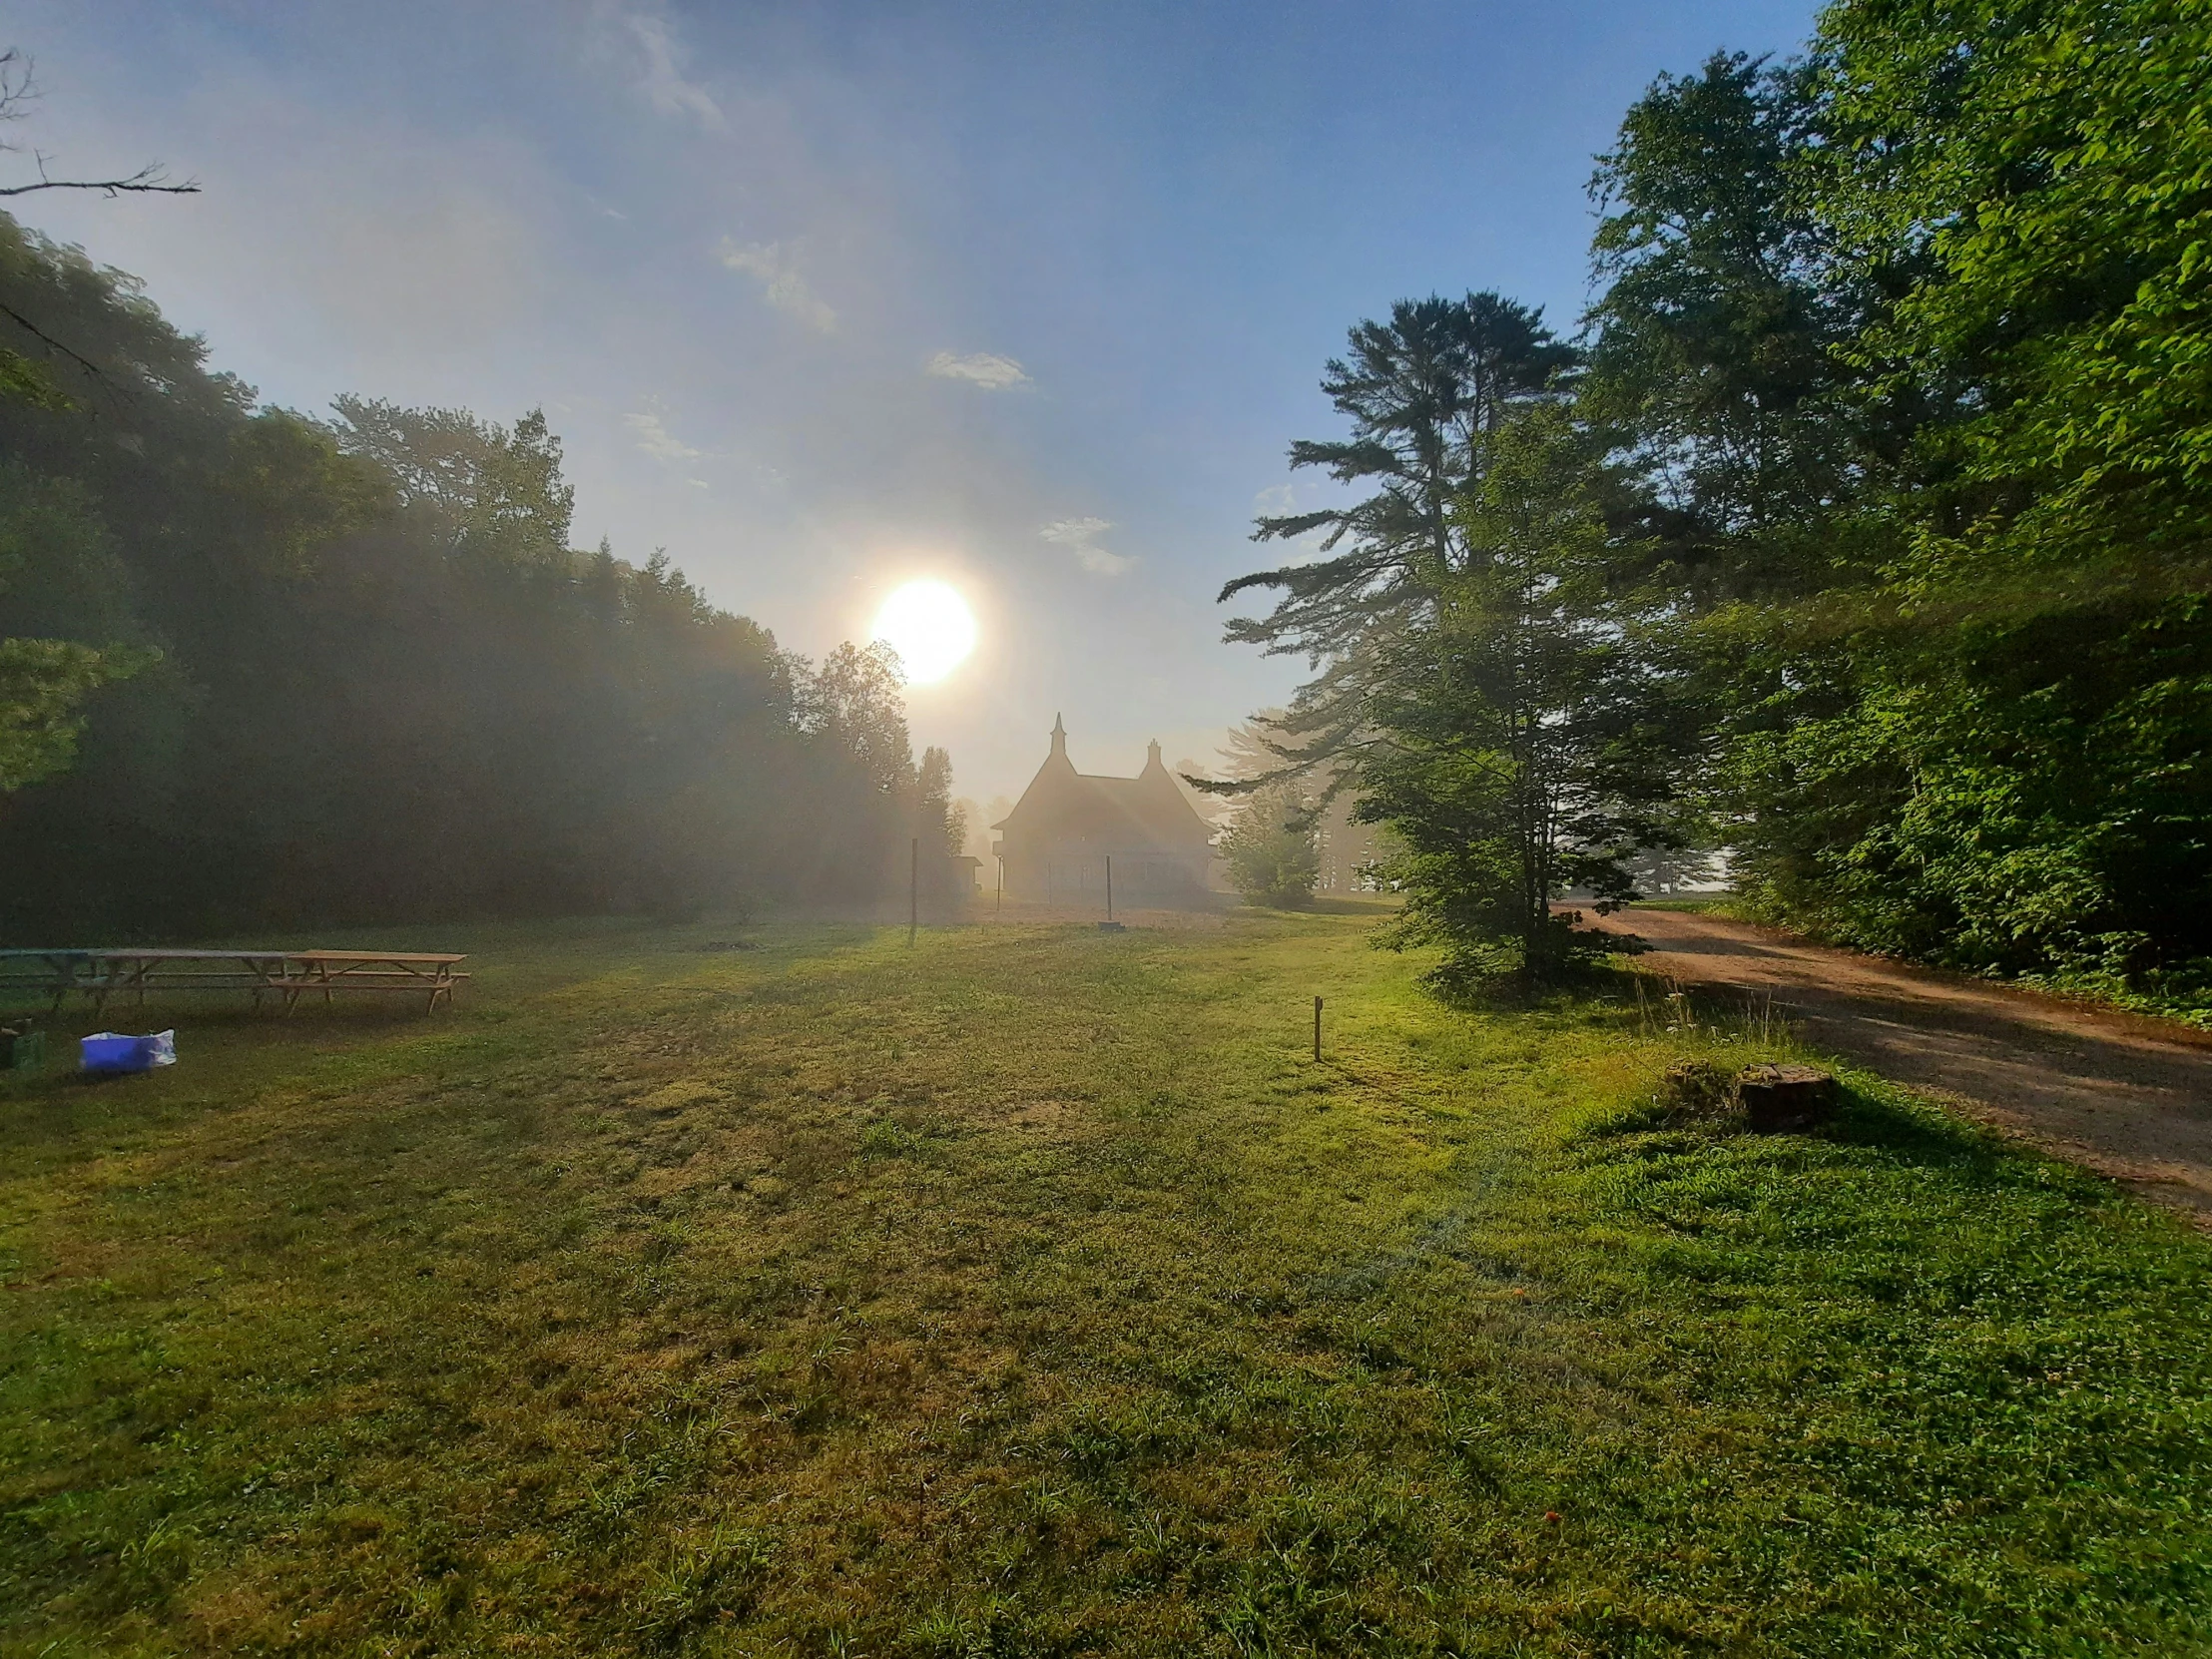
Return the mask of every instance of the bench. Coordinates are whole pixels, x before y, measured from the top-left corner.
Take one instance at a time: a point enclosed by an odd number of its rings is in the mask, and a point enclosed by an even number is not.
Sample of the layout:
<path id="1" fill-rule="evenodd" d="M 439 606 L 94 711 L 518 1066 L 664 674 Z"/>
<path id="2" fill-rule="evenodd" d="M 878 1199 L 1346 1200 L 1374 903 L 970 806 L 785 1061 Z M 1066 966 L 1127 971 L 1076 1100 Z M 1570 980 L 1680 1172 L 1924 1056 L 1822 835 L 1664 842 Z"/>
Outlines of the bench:
<path id="1" fill-rule="evenodd" d="M 463 954 L 313 949 L 300 951 L 70 948 L 0 950 L 0 995 L 27 992 L 49 998 L 58 1012 L 72 991 L 83 993 L 96 1009 L 104 1009 L 110 998 L 126 995 L 143 1005 L 149 992 L 192 991 L 249 992 L 258 1007 L 265 997 L 275 997 L 288 1014 L 303 996 L 318 993 L 326 1005 L 342 994 L 383 992 L 425 996 L 427 1012 L 451 1003 L 455 990 L 471 976 L 456 969 L 468 958 Z"/>

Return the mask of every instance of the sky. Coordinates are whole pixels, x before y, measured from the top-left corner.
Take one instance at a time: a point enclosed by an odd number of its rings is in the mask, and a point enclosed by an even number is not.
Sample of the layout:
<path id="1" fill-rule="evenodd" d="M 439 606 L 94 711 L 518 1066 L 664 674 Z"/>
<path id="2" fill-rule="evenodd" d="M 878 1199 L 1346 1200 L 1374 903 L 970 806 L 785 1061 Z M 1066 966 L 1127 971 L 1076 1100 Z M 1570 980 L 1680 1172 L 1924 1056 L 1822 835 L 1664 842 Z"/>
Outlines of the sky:
<path id="1" fill-rule="evenodd" d="M 1248 540 L 1254 514 L 1324 501 L 1329 484 L 1287 468 L 1288 442 L 1342 432 L 1317 382 L 1351 325 L 1401 297 L 1490 287 L 1535 304 L 1569 334 L 1585 302 L 1592 161 L 1642 88 L 1723 48 L 1787 54 L 1811 31 L 1813 7 L 1762 0 L 1284 4 L 676 4 L 653 0 L 517 0 L 26 3 L 0 14 L 4 39 L 32 56 L 43 96 L 14 139 L 45 153 L 56 176 L 107 176 L 159 159 L 202 195 L 115 200 L 50 193 L 16 202 L 24 221 L 144 278 L 151 298 L 269 401 L 320 415 L 341 391 L 507 419 L 541 405 L 565 442 L 579 542 L 640 561 L 662 548 L 720 606 L 752 616 L 810 657 L 865 634 L 885 594 L 917 576 L 959 588 L 981 623 L 976 653 L 943 683 L 908 691 L 914 740 L 949 748 L 959 795 L 1018 795 L 1062 714 L 1079 769 L 1133 775 L 1156 736 L 1170 757 L 1210 761 L 1227 725 L 1289 697 L 1306 666 L 1222 643 L 1221 584 L 1282 557 Z"/>

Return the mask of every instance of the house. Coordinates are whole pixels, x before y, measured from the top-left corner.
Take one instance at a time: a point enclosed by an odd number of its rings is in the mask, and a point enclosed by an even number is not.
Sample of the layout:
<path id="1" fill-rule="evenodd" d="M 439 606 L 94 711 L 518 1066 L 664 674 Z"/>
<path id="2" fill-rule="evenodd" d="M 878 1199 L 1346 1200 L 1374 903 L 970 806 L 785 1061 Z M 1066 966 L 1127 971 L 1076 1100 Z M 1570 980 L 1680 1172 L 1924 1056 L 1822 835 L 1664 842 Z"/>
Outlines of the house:
<path id="1" fill-rule="evenodd" d="M 1149 743 L 1146 768 L 1132 779 L 1077 774 L 1067 755 L 1065 728 L 1056 716 L 1048 756 L 1009 816 L 991 828 L 1000 832 L 991 849 L 1000 862 L 1007 894 L 1026 900 L 1104 903 L 1109 857 L 1115 903 L 1156 907 L 1210 904 L 1211 830 L 1163 765 L 1159 743 Z"/>

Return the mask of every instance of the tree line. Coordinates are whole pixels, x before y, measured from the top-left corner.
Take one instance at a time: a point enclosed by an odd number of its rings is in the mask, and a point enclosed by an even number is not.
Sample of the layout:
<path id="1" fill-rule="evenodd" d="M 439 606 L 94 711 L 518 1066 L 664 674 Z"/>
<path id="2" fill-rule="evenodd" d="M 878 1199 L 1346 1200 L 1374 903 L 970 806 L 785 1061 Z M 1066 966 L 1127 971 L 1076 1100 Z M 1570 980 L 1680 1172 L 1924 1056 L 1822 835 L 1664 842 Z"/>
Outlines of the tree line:
<path id="1" fill-rule="evenodd" d="M 818 902 L 868 900 L 905 882 L 909 836 L 948 846 L 949 760 L 910 752 L 896 660 L 880 647 L 842 646 L 818 665 L 786 651 L 757 622 L 716 609 L 660 553 L 641 564 L 570 546 L 573 497 L 542 413 L 501 425 L 467 413 L 340 397 L 327 421 L 268 406 L 163 317 L 135 280 L 0 216 L 0 932 L 13 944 L 198 935 L 279 927 L 503 914 L 626 911 L 685 913 L 772 896 Z"/>
<path id="2" fill-rule="evenodd" d="M 1386 873 L 1407 897 L 1397 937 L 1442 945 L 1438 982 L 1457 989 L 1557 979 L 1593 943 L 1553 909 L 1562 891 L 1625 900 L 1637 858 L 1689 845 L 1730 847 L 1740 900 L 1757 914 L 1856 946 L 2187 1009 L 2212 1003 L 2212 620 L 2205 527 L 2212 522 L 2212 139 L 2200 67 L 2212 58 L 2212 7 L 2199 0 L 1840 0 L 1795 60 L 1717 54 L 1695 74 L 1662 77 L 1630 109 L 1595 174 L 1594 299 L 1572 340 L 1497 293 L 1406 301 L 1356 327 L 1322 382 L 1350 433 L 1292 446 L 1293 465 L 1326 470 L 1349 503 L 1260 521 L 1256 539 L 1299 543 L 1299 560 L 1231 582 L 1222 595 L 1272 593 L 1272 610 L 1232 622 L 1228 638 L 1311 661 L 1317 675 L 1270 730 L 1276 780 L 1351 792 L 1399 846 Z"/>

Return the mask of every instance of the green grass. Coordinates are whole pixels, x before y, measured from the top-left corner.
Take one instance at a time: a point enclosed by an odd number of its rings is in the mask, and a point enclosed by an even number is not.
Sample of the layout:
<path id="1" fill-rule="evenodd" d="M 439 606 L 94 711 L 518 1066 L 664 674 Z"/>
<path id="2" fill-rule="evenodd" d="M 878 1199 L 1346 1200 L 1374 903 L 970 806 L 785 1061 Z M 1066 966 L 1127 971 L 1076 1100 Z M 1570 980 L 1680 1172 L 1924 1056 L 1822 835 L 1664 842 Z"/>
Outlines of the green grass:
<path id="1" fill-rule="evenodd" d="M 1864 1076 L 1832 1131 L 1772 1139 L 1669 1127 L 1645 1102 L 1684 1038 L 1640 1035 L 1633 1009 L 1589 1001 L 1521 1015 L 1451 1012 L 1411 988 L 1412 963 L 1366 948 L 1372 917 L 1243 913 L 1191 932 L 1019 926 L 924 932 L 771 926 L 756 951 L 701 953 L 728 929 L 577 925 L 469 933 L 480 977 L 454 1016 L 251 1018 L 172 1009 L 183 1062 L 167 1074 L 94 1086 L 57 1073 L 0 1087 L 0 1651 L 12 1655 L 231 1653 L 2179 1654 L 2212 1651 L 2209 1244 L 2087 1175 L 2002 1146 Z M 1312 995 L 1328 996 L 1328 1058 L 1307 1055 Z"/>
<path id="2" fill-rule="evenodd" d="M 1635 901 L 1634 909 L 1687 912 L 1710 914 L 1731 920 L 1754 921 L 1759 918 L 1733 893 L 1712 893 L 1643 897 Z"/>

